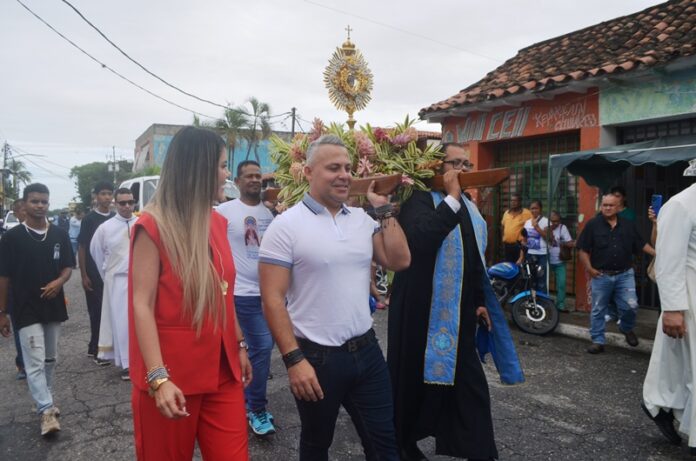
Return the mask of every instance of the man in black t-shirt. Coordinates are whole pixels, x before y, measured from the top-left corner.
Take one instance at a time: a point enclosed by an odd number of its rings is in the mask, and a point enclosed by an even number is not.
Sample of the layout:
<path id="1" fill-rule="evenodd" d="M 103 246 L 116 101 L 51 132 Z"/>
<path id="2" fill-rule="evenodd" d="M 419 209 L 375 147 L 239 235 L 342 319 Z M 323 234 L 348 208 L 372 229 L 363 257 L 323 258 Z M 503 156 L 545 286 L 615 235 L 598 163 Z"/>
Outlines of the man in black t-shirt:
<path id="1" fill-rule="evenodd" d="M 592 303 L 590 332 L 592 344 L 586 351 L 592 354 L 604 352 L 605 336 L 605 317 L 609 303 L 612 299 L 618 308 L 621 323 L 619 327 L 629 345 L 634 347 L 638 345 L 638 339 L 633 331 L 638 305 L 635 287 L 635 277 L 633 269 L 633 255 L 642 252 L 655 256 L 655 251 L 639 233 L 635 223 L 618 216 L 619 198 L 612 194 L 602 196 L 601 213 L 587 222 L 575 245 L 579 250 L 579 258 L 591 277 L 591 293 Z"/>
<path id="2" fill-rule="evenodd" d="M 63 288 L 71 274 L 74 258 L 67 233 L 61 229 L 48 223 L 45 216 L 48 209 L 49 190 L 45 185 L 36 183 L 27 186 L 24 191 L 26 218 L 22 224 L 8 231 L 0 242 L 0 313 L 0 327 L 4 336 L 7 332 L 5 327 L 8 291 L 11 286 L 13 297 L 13 324 L 18 327 L 29 389 L 41 418 L 41 434 L 45 435 L 61 430 L 57 417 L 60 413 L 54 405 L 51 391 L 61 323 L 68 319 Z"/>
<path id="3" fill-rule="evenodd" d="M 115 215 L 109 209 L 113 196 L 113 185 L 107 182 L 98 182 L 93 190 L 97 206 L 83 218 L 79 234 L 77 238 L 78 244 L 78 255 L 83 287 L 85 291 L 86 300 L 90 322 L 91 331 L 87 355 L 93 358 L 97 365 L 104 366 L 111 364 L 108 360 L 97 359 L 99 331 L 101 318 L 101 311 L 103 291 L 103 283 L 100 274 L 90 253 L 90 244 L 97 227 Z"/>

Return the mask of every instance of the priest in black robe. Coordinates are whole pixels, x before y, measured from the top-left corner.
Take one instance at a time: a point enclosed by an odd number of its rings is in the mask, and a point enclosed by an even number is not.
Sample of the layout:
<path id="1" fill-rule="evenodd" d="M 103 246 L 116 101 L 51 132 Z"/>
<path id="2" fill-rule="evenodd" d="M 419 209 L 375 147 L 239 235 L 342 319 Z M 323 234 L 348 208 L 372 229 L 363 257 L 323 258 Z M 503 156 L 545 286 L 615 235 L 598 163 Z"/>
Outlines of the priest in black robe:
<path id="1" fill-rule="evenodd" d="M 402 205 L 399 220 L 406 234 L 412 257 L 410 268 L 395 275 L 389 311 L 388 361 L 393 389 L 397 438 L 400 445 L 402 459 L 406 461 L 426 459 L 415 442 L 429 436 L 436 438 L 436 453 L 472 460 L 490 460 L 498 457 L 494 436 L 488 385 L 476 348 L 476 329 L 479 322 L 487 327 L 491 325 L 483 292 L 484 269 L 469 211 L 464 203 L 458 180 L 458 171 L 466 165 L 466 152 L 460 145 L 445 145 L 445 156 L 443 168 L 447 196 L 436 207 L 433 195 L 427 192 L 417 191 Z M 424 383 L 424 363 L 433 295 L 433 280 L 438 252 L 444 241 L 459 224 L 463 255 L 459 316 L 459 332 L 456 342 L 456 356 L 451 385 Z"/>

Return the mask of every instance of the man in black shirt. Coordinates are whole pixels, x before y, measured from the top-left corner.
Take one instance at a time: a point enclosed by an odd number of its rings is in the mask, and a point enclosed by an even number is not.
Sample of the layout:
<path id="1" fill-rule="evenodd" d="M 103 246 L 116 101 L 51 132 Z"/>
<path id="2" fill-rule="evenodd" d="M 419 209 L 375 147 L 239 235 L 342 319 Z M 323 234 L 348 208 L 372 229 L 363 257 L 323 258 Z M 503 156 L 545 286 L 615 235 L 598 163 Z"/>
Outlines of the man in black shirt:
<path id="1" fill-rule="evenodd" d="M 654 256 L 654 249 L 642 238 L 633 222 L 618 216 L 619 198 L 612 194 L 602 196 L 601 214 L 589 220 L 579 237 L 576 245 L 579 250 L 579 257 L 591 277 L 592 303 L 590 332 L 592 343 L 587 352 L 593 354 L 604 352 L 605 336 L 605 318 L 609 302 L 613 299 L 618 309 L 620 318 L 620 330 L 625 336 L 627 343 L 634 347 L 638 345 L 638 340 L 633 330 L 638 305 L 635 287 L 634 271 L 632 267 L 633 256 L 641 251 Z"/>
<path id="2" fill-rule="evenodd" d="M 103 291 L 103 283 L 100 274 L 90 253 L 90 244 L 97 227 L 115 215 L 109 209 L 113 196 L 113 185 L 107 182 L 98 182 L 93 190 L 97 206 L 83 218 L 78 239 L 78 255 L 83 287 L 85 291 L 86 300 L 90 322 L 91 331 L 87 355 L 93 358 L 97 365 L 104 366 L 111 364 L 108 360 L 97 359 L 97 353 Z"/>
<path id="3" fill-rule="evenodd" d="M 18 327 L 29 389 L 41 418 L 41 434 L 46 435 L 60 430 L 58 409 L 54 406 L 51 391 L 61 323 L 68 319 L 63 290 L 63 285 L 70 277 L 74 260 L 67 233 L 46 221 L 48 207 L 49 191 L 45 185 L 36 183 L 27 186 L 24 191 L 26 218 L 22 224 L 8 231 L 0 242 L 0 311 L 2 334 L 7 334 L 5 312 L 8 300 L 8 289 L 13 288 L 13 324 Z"/>

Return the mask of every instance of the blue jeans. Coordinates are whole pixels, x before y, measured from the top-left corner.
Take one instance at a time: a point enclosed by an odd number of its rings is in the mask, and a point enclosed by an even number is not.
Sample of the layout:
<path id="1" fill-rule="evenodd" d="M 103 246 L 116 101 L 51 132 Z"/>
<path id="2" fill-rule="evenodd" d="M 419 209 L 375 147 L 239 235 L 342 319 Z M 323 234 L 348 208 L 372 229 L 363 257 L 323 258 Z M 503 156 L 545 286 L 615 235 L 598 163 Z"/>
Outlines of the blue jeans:
<path id="1" fill-rule="evenodd" d="M 346 345 L 339 347 L 330 347 L 320 346 L 305 340 L 299 340 L 300 346 L 306 358 L 314 368 L 320 385 L 324 394 L 324 398 L 316 402 L 296 400 L 301 422 L 300 451 L 300 461 L 328 461 L 328 450 L 332 443 L 336 422 L 341 404 L 350 416 L 361 439 L 366 460 L 399 460 L 393 417 L 393 404 L 390 379 L 386 362 L 373 331 L 367 333 L 369 342 L 354 350 L 349 350 Z"/>
<path id="2" fill-rule="evenodd" d="M 273 339 L 263 314 L 260 296 L 234 296 L 236 314 L 241 328 L 249 348 L 248 352 L 254 378 L 244 391 L 247 409 L 254 411 L 265 410 L 267 403 L 267 382 L 270 371 L 271 355 L 274 343 Z"/>
<path id="3" fill-rule="evenodd" d="M 58 342 L 61 324 L 57 322 L 43 324 L 37 323 L 21 328 L 19 332 L 28 386 L 31 394 L 36 404 L 37 411 L 40 415 L 46 410 L 53 407 L 53 399 L 51 391 L 54 371 L 58 353 Z"/>
<path id="4" fill-rule="evenodd" d="M 620 320 L 620 330 L 626 334 L 634 328 L 638 305 L 635 284 L 634 270 L 631 269 L 616 275 L 609 275 L 603 274 L 591 280 L 592 300 L 590 334 L 593 343 L 605 344 L 605 318 L 610 300 L 613 300 L 617 307 Z"/>

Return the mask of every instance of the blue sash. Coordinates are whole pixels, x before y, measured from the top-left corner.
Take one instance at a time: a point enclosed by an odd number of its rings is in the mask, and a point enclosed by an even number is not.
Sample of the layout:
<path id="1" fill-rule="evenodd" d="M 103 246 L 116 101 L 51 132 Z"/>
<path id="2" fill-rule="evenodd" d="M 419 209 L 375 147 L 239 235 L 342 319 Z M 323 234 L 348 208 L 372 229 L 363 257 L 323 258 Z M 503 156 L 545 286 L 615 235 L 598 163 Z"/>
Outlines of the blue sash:
<path id="1" fill-rule="evenodd" d="M 487 244 L 487 224 L 475 205 L 463 196 L 464 203 L 467 207 L 473 226 L 484 270 L 482 284 L 485 298 L 485 302 L 492 325 L 492 331 L 482 328 L 478 328 L 476 338 L 477 347 L 481 361 L 485 363 L 485 355 L 490 352 L 503 384 L 515 384 L 524 382 L 524 376 L 504 312 L 496 297 L 486 272 L 485 252 Z"/>
<path id="2" fill-rule="evenodd" d="M 433 279 L 433 289 L 424 362 L 424 383 L 454 386 L 457 355 L 457 348 L 459 341 L 460 309 L 464 268 L 464 254 L 463 241 L 459 225 L 457 225 L 444 240 L 437 254 Z M 442 195 L 436 192 L 431 192 L 436 208 L 443 199 Z"/>

